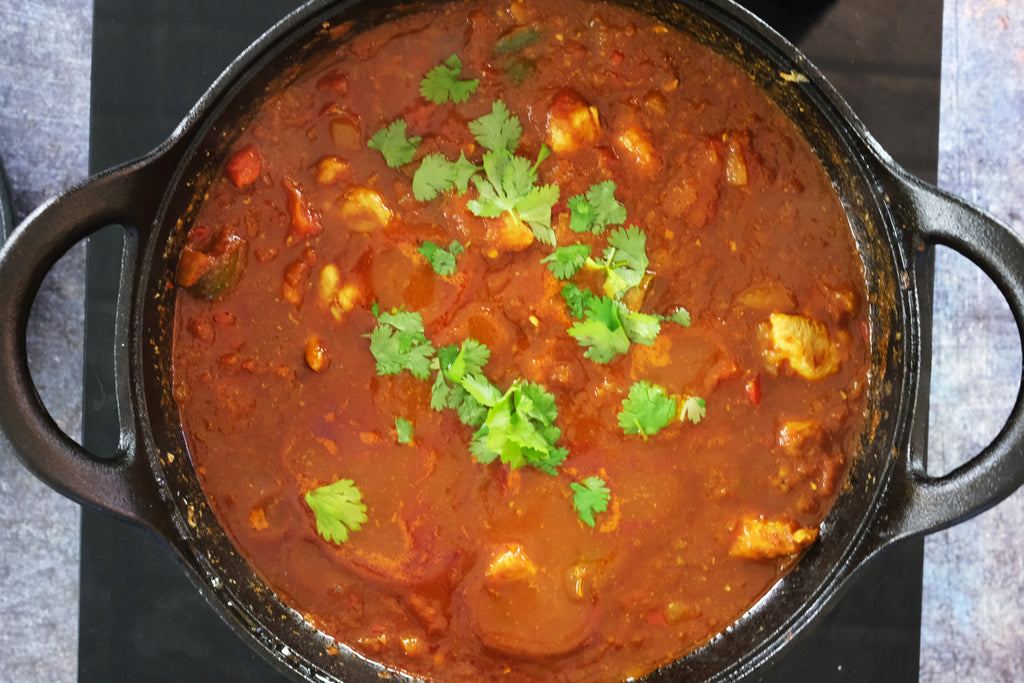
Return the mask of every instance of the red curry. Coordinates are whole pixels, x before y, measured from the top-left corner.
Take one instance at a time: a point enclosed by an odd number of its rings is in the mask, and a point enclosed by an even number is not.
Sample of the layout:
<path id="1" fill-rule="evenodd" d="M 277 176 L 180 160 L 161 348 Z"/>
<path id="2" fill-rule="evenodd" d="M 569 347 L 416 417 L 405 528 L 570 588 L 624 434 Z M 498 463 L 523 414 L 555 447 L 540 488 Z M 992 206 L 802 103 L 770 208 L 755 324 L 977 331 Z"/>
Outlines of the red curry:
<path id="1" fill-rule="evenodd" d="M 867 329 L 863 271 L 841 204 L 814 153 L 783 114 L 734 65 L 672 30 L 624 9 L 574 0 L 559 2 L 468 0 L 340 40 L 335 53 L 267 101 L 239 137 L 197 213 L 180 257 L 174 353 L 175 388 L 190 454 L 211 505 L 240 552 L 279 595 L 340 644 L 402 671 L 433 680 L 613 680 L 643 674 L 700 646 L 747 611 L 814 541 L 857 450 L 867 378 Z"/>

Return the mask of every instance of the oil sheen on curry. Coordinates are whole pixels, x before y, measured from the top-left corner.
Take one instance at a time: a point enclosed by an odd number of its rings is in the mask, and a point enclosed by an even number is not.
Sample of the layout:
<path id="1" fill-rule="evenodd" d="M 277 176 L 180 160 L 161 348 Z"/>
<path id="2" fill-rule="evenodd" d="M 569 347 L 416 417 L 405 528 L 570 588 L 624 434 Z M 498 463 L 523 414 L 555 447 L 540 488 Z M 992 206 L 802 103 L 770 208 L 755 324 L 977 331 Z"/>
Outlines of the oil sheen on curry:
<path id="1" fill-rule="evenodd" d="M 234 142 L 191 225 L 177 268 L 174 386 L 190 454 L 210 503 L 237 548 L 281 598 L 344 647 L 418 677 L 436 681 L 618 680 L 643 674 L 695 650 L 739 618 L 813 545 L 858 450 L 867 380 L 868 336 L 863 268 L 840 201 L 815 154 L 790 121 L 733 64 L 651 19 L 611 6 L 581 2 L 469 0 L 340 39 L 332 54 L 266 101 Z"/>

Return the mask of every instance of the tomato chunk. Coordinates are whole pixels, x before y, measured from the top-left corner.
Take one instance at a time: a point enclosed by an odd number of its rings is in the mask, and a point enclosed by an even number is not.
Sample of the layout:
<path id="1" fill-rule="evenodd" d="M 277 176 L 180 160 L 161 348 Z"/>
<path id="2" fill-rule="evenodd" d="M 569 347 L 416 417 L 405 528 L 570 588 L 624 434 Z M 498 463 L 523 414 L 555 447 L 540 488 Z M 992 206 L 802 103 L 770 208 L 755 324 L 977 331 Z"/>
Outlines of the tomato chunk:
<path id="1" fill-rule="evenodd" d="M 262 159 L 254 145 L 247 145 L 234 154 L 228 161 L 225 167 L 225 172 L 234 184 L 240 188 L 250 185 L 260 177 L 262 170 Z"/>

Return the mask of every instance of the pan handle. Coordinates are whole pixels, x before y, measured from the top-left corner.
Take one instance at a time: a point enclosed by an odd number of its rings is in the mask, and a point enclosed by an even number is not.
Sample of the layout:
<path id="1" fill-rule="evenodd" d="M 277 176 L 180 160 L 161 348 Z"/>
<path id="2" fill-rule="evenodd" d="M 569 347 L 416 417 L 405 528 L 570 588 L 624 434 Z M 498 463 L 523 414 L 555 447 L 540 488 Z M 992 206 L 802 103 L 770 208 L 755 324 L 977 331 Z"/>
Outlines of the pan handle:
<path id="1" fill-rule="evenodd" d="M 0 309 L 0 396 L 4 396 L 0 419 L 0 433 L 27 468 L 51 487 L 73 500 L 111 513 L 161 532 L 168 523 L 153 475 L 136 441 L 130 399 L 125 328 L 131 294 L 138 232 L 147 230 L 152 224 L 167 177 L 169 155 L 156 153 L 140 161 L 97 175 L 35 210 L 13 233 L 0 250 L 0 277 L 4 290 L 4 304 Z M 44 407 L 30 374 L 27 358 L 27 327 L 32 304 L 45 275 L 65 252 L 82 239 L 109 225 L 125 225 L 125 244 L 118 301 L 118 342 L 115 357 L 115 379 L 120 438 L 114 457 L 100 457 L 78 444 L 62 431 Z"/>
<path id="2" fill-rule="evenodd" d="M 910 457 L 897 465 L 891 481 L 894 504 L 883 520 L 879 535 L 884 544 L 898 539 L 940 530 L 987 510 L 1024 485 L 1024 383 L 1024 377 L 1009 418 L 992 442 L 963 465 L 942 476 L 932 477 L 927 474 L 923 446 L 915 444 L 910 447 Z M 890 207 L 905 226 L 912 227 L 925 243 L 950 247 L 970 260 L 991 278 L 1007 301 L 1024 346 L 1024 241 L 998 220 L 954 196 L 911 176 L 892 164 L 887 164 L 888 176 L 885 181 Z"/>

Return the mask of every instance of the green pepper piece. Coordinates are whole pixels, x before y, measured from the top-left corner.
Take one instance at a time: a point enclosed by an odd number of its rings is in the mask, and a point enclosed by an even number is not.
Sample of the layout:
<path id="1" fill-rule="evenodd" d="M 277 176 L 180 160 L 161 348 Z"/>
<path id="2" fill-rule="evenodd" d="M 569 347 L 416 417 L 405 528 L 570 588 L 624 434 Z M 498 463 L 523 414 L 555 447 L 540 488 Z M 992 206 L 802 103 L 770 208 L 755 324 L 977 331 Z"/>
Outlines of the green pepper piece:
<path id="1" fill-rule="evenodd" d="M 530 24 L 523 26 L 519 26 L 511 30 L 502 36 L 496 41 L 493 49 L 496 54 L 507 54 L 516 52 L 539 40 L 543 34 L 535 25 Z"/>

